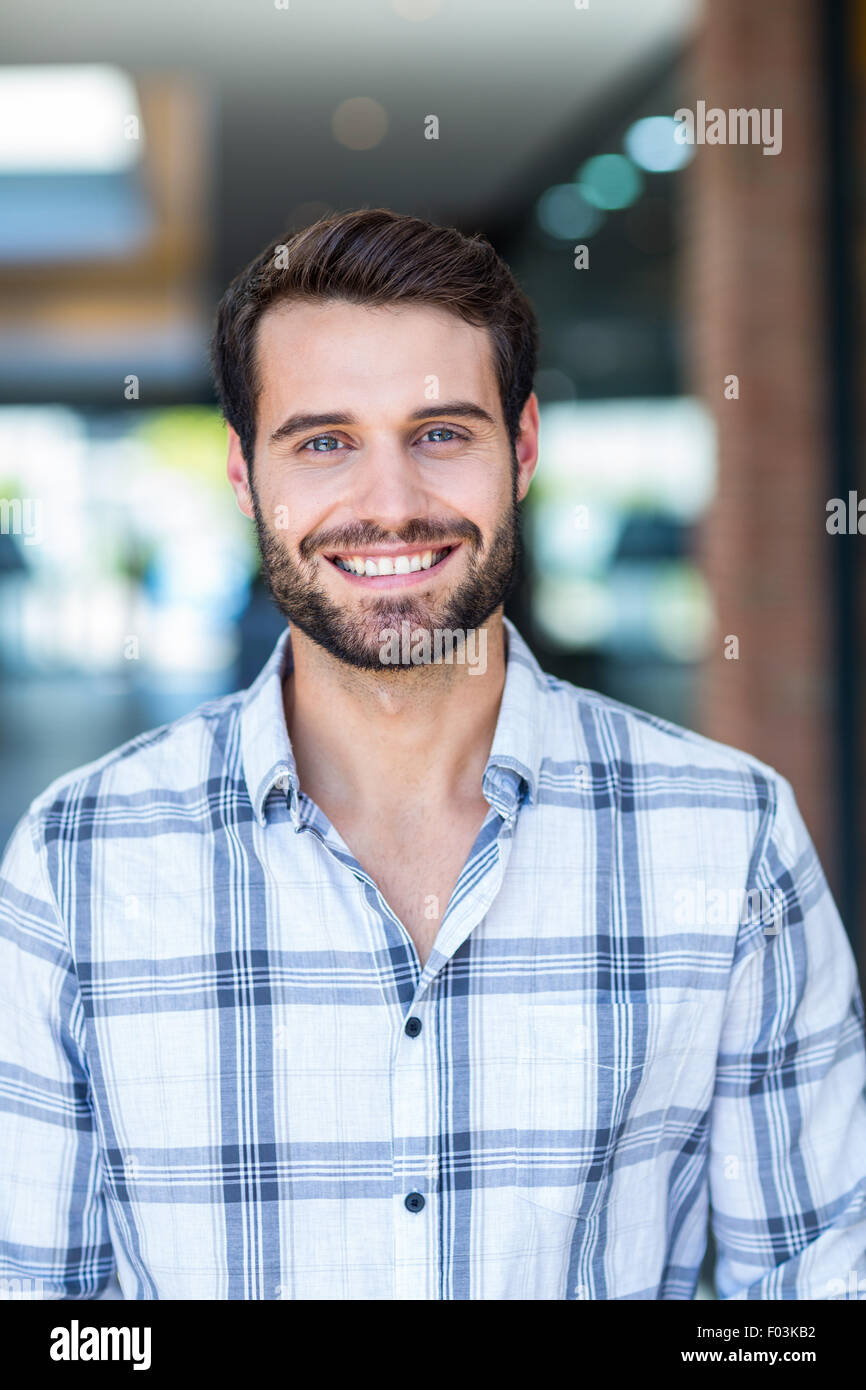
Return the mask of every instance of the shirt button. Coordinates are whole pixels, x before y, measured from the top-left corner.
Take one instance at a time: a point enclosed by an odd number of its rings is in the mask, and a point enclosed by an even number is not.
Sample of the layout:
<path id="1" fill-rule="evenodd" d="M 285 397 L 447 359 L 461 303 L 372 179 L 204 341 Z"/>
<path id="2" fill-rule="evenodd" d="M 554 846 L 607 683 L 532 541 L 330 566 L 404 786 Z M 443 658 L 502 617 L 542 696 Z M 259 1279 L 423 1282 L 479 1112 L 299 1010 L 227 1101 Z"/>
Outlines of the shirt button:
<path id="1" fill-rule="evenodd" d="M 412 1212 L 419 1212 L 425 1206 L 425 1198 L 420 1192 L 411 1192 L 404 1198 L 404 1204 L 407 1209 Z"/>
<path id="2" fill-rule="evenodd" d="M 419 1034 L 422 1028 L 422 1024 L 421 1019 L 416 1016 L 412 1016 L 406 1022 L 404 1032 L 410 1037 L 414 1038 Z"/>

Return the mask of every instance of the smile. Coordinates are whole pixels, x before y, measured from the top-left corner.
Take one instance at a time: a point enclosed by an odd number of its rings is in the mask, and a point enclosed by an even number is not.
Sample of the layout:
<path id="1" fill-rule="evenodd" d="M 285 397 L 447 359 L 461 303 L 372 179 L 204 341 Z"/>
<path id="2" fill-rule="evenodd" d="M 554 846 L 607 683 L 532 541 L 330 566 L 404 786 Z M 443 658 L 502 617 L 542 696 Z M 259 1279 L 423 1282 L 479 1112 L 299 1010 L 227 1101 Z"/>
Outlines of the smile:
<path id="1" fill-rule="evenodd" d="M 356 582 L 366 583 L 372 582 L 374 587 L 390 587 L 386 585 L 375 584 L 375 580 L 383 580 L 403 586 L 422 581 L 429 571 L 439 568 L 459 546 L 447 545 L 442 547 L 399 551 L 388 553 L 337 553 L 326 557 L 331 564 Z"/>

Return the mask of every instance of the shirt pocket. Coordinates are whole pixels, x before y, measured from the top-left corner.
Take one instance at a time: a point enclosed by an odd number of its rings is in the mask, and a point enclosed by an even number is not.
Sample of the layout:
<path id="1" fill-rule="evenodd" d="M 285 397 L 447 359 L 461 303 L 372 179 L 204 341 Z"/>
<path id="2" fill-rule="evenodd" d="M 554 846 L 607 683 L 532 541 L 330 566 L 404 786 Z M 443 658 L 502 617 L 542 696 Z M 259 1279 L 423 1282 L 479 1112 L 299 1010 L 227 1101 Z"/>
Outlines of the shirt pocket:
<path id="1" fill-rule="evenodd" d="M 522 1197 L 538 1206 L 580 1220 L 592 1219 L 622 1193 L 633 1194 L 635 1222 L 640 1222 L 657 1170 L 657 1157 L 683 1070 L 688 1068 L 690 1049 L 700 1021 L 701 1001 L 564 1002 L 524 1002 L 518 1010 L 518 1082 L 515 1111 L 518 1186 Z"/>

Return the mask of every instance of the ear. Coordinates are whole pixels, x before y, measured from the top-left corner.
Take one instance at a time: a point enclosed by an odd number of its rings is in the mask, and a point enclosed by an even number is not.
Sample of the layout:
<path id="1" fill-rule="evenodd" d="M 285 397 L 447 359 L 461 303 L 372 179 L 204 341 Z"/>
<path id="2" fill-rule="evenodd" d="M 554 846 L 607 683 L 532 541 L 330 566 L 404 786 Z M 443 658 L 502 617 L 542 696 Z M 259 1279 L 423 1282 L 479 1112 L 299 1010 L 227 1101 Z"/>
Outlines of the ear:
<path id="1" fill-rule="evenodd" d="M 521 413 L 518 436 L 515 442 L 515 451 L 518 463 L 517 486 L 517 500 L 522 501 L 527 492 L 538 461 L 539 418 L 537 396 L 533 391 L 528 398 Z"/>
<path id="2" fill-rule="evenodd" d="M 227 425 L 228 445 L 227 475 L 235 495 L 239 509 L 250 519 L 254 519 L 254 514 L 246 460 L 244 459 L 238 435 L 231 425 Z"/>

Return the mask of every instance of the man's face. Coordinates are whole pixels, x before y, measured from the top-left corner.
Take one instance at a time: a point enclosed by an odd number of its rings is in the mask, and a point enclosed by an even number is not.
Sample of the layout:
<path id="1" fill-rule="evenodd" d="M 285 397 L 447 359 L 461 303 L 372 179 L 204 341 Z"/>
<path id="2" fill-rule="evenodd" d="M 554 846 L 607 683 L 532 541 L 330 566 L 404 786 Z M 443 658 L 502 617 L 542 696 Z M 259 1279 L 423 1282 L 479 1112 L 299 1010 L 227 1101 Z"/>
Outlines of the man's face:
<path id="1" fill-rule="evenodd" d="M 430 306 L 369 307 L 333 301 L 277 305 L 259 323 L 257 353 L 261 381 L 254 466 L 249 480 L 236 435 L 230 429 L 229 476 L 242 510 L 256 522 L 266 582 L 284 616 L 335 657 L 357 668 L 393 671 L 380 663 L 383 633 L 408 621 L 412 630 L 470 629 L 480 626 L 502 603 L 517 561 L 517 503 L 524 496 L 536 462 L 538 417 L 534 395 L 525 405 L 516 449 L 512 451 L 504 424 L 488 332 Z"/>

